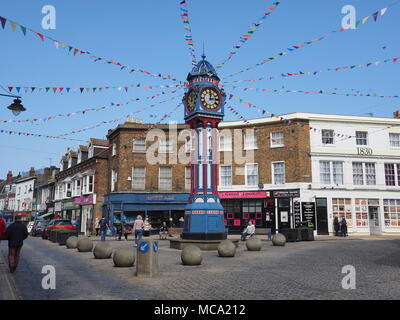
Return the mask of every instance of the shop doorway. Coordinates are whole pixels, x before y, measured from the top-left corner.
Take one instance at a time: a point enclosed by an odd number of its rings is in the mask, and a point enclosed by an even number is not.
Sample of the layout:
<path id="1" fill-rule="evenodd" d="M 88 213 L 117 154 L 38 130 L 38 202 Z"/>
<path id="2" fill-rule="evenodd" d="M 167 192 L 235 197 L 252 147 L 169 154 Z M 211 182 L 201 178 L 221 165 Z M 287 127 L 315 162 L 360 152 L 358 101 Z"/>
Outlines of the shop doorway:
<path id="1" fill-rule="evenodd" d="M 291 222 L 290 205 L 291 199 L 289 198 L 279 198 L 278 201 L 278 230 L 286 229 L 290 229 L 291 227 Z"/>
<path id="2" fill-rule="evenodd" d="M 328 224 L 327 200 L 326 198 L 325 198 L 316 198 L 316 206 L 317 224 L 317 234 L 320 235 L 329 235 Z"/>
<path id="3" fill-rule="evenodd" d="M 379 216 L 379 207 L 377 206 L 369 206 L 368 208 L 369 216 L 370 234 L 373 235 L 380 235 L 381 233 L 380 221 Z"/>

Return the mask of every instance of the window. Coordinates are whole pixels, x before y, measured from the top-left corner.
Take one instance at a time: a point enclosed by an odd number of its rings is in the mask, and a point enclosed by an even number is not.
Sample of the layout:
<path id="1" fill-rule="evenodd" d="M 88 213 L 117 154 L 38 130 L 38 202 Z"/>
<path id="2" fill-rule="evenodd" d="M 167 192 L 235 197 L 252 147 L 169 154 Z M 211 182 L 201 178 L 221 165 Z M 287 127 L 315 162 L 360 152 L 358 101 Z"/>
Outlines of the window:
<path id="1" fill-rule="evenodd" d="M 68 160 L 68 168 L 71 168 L 72 166 L 72 158 L 71 156 Z"/>
<path id="2" fill-rule="evenodd" d="M 320 178 L 321 184 L 343 184 L 343 162 L 333 161 L 320 161 Z"/>
<path id="3" fill-rule="evenodd" d="M 232 186 L 232 167 L 230 166 L 220 166 L 220 176 L 221 186 Z"/>
<path id="4" fill-rule="evenodd" d="M 115 189 L 117 181 L 117 172 L 114 170 L 112 170 L 111 175 L 111 190 L 112 192 L 116 190 Z"/>
<path id="5" fill-rule="evenodd" d="M 161 139 L 160 142 L 159 152 L 162 153 L 171 153 L 172 151 L 172 141 L 169 139 Z"/>
<path id="6" fill-rule="evenodd" d="M 73 195 L 74 196 L 81 196 L 81 180 L 77 180 L 74 182 Z"/>
<path id="7" fill-rule="evenodd" d="M 162 190 L 171 190 L 172 188 L 172 168 L 168 167 L 160 167 L 159 170 L 159 189 Z"/>
<path id="8" fill-rule="evenodd" d="M 285 163 L 283 162 L 275 162 L 277 163 L 272 163 L 273 175 L 273 184 L 285 184 Z"/>
<path id="9" fill-rule="evenodd" d="M 355 199 L 355 205 L 356 223 L 356 227 L 368 227 L 369 223 L 368 201 L 367 199 Z"/>
<path id="10" fill-rule="evenodd" d="M 385 166 L 385 178 L 386 186 L 396 186 L 396 185 L 400 186 L 400 164 L 390 164 L 386 163 Z"/>
<path id="11" fill-rule="evenodd" d="M 257 138 L 254 134 L 254 132 L 250 133 L 245 135 L 244 144 L 244 149 L 247 150 L 257 149 Z"/>
<path id="12" fill-rule="evenodd" d="M 145 190 L 146 167 L 134 167 L 132 173 L 132 188 L 135 190 Z"/>
<path id="13" fill-rule="evenodd" d="M 87 176 L 88 182 L 87 186 L 88 190 L 87 188 L 87 193 L 93 193 L 94 189 L 94 176 L 90 175 L 92 176 Z"/>
<path id="14" fill-rule="evenodd" d="M 283 131 L 279 131 L 275 132 L 271 132 L 271 148 L 276 147 L 283 147 L 284 145 L 284 135 Z"/>
<path id="15" fill-rule="evenodd" d="M 353 162 L 353 181 L 354 185 L 376 185 L 376 176 L 375 163 L 367 163 Z"/>
<path id="16" fill-rule="evenodd" d="M 389 135 L 390 147 L 399 148 L 400 148 L 400 133 L 389 133 Z"/>
<path id="17" fill-rule="evenodd" d="M 354 162 L 353 165 L 353 181 L 354 185 L 362 185 L 364 184 L 363 175 L 363 165 L 362 163 Z"/>
<path id="18" fill-rule="evenodd" d="M 117 147 L 116 143 L 113 143 L 112 148 L 112 156 L 115 156 L 117 152 Z"/>
<path id="19" fill-rule="evenodd" d="M 220 136 L 220 145 L 219 147 L 220 151 L 232 151 L 232 137 L 230 136 Z"/>
<path id="20" fill-rule="evenodd" d="M 325 144 L 334 144 L 334 130 L 322 130 L 322 143 Z"/>
<path id="21" fill-rule="evenodd" d="M 133 146 L 133 152 L 138 152 L 143 153 L 141 152 L 146 152 L 146 139 L 140 138 L 138 139 L 134 139 Z"/>
<path id="22" fill-rule="evenodd" d="M 246 185 L 249 186 L 257 186 L 259 181 L 258 180 L 258 164 L 246 164 Z"/>
<path id="23" fill-rule="evenodd" d="M 189 167 L 185 167 L 185 190 L 189 191 L 191 186 L 191 168 Z"/>
<path id="24" fill-rule="evenodd" d="M 347 224 L 348 227 L 352 227 L 352 222 L 353 218 L 352 211 L 352 201 L 351 199 L 339 198 L 332 198 L 332 209 L 333 217 L 345 217 Z"/>
<path id="25" fill-rule="evenodd" d="M 92 158 L 94 155 L 94 148 L 92 145 L 90 148 L 89 146 L 88 153 L 88 158 Z"/>
<path id="26" fill-rule="evenodd" d="M 356 145 L 359 146 L 364 146 L 368 145 L 368 133 L 366 132 L 357 131 L 356 134 Z"/>
<path id="27" fill-rule="evenodd" d="M 396 227 L 400 226 L 400 200 L 389 200 L 385 199 L 383 200 L 384 208 L 384 214 L 385 226 L 388 227 Z"/>

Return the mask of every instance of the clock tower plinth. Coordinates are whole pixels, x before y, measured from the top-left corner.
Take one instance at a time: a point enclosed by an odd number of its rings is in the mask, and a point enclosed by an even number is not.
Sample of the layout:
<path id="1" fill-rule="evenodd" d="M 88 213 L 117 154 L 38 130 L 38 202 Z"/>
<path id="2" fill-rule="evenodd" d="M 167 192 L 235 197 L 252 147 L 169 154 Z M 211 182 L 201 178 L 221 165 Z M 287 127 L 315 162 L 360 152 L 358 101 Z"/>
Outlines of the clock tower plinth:
<path id="1" fill-rule="evenodd" d="M 211 64 L 203 58 L 187 77 L 188 85 L 188 90 L 183 99 L 185 107 L 185 120 L 192 130 L 191 188 L 189 202 L 185 209 L 185 223 L 182 238 L 190 240 L 222 240 L 227 238 L 224 221 L 224 211 L 218 193 L 218 172 L 219 146 L 218 125 L 223 119 L 226 95 L 223 89 L 218 88 L 220 80 Z"/>

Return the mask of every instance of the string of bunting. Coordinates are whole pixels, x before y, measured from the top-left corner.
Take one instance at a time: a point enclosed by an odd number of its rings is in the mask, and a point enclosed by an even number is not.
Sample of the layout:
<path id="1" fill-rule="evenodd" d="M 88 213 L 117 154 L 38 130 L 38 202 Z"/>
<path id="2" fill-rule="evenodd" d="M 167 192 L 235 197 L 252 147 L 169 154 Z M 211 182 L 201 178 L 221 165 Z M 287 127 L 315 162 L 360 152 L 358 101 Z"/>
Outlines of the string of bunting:
<path id="1" fill-rule="evenodd" d="M 236 54 L 240 49 L 252 36 L 265 21 L 268 16 L 277 9 L 277 6 L 281 3 L 279 2 L 274 2 L 272 6 L 267 8 L 269 10 L 265 12 L 264 12 L 260 20 L 256 23 L 252 23 L 251 27 L 250 25 L 248 31 L 240 36 L 240 38 L 238 42 L 233 48 L 228 55 L 226 59 L 216 66 L 216 70 L 218 70 Z"/>
<path id="2" fill-rule="evenodd" d="M 182 21 L 184 25 L 184 30 L 186 31 L 185 35 L 184 33 L 185 41 L 189 49 L 189 54 L 192 58 L 192 65 L 195 66 L 197 65 L 197 60 L 195 54 L 195 50 L 190 22 L 188 9 L 187 8 L 187 4 L 186 0 L 182 0 L 184 1 L 180 1 L 180 9 L 181 13 L 180 16 Z"/>
<path id="3" fill-rule="evenodd" d="M 145 90 L 153 90 L 159 88 L 176 88 L 184 86 L 180 84 L 174 85 L 156 85 L 158 86 L 150 85 L 142 85 L 139 83 L 137 84 L 132 84 L 128 86 L 112 86 L 90 87 L 54 87 L 46 86 L 48 87 L 18 86 L 0 86 L 0 87 L 7 91 L 11 93 L 15 92 L 19 94 L 20 92 L 29 93 L 35 93 L 33 92 L 46 93 L 53 92 L 54 94 L 59 93 L 73 93 L 77 92 L 84 93 L 91 93 L 102 92 L 107 90 L 114 89 L 127 92 L 131 88 L 141 88 Z"/>
<path id="4" fill-rule="evenodd" d="M 400 97 L 399 95 L 387 96 L 380 95 L 377 93 L 360 93 L 358 90 L 358 93 L 344 93 L 332 91 L 326 91 L 322 90 L 316 91 L 294 90 L 282 89 L 264 89 L 248 87 L 232 86 L 221 85 L 221 87 L 228 88 L 237 89 L 241 89 L 245 91 L 252 91 L 270 93 L 292 93 L 315 94 L 335 95 L 339 96 L 366 97 L 391 98 L 396 98 L 396 99 Z"/>
<path id="5" fill-rule="evenodd" d="M 246 80 L 241 80 L 227 81 L 223 83 L 235 83 L 250 82 L 254 82 L 262 80 L 270 80 L 289 77 L 297 76 L 301 76 L 305 75 L 312 76 L 318 75 L 319 73 L 326 72 L 346 70 L 353 70 L 357 68 L 375 66 L 382 65 L 382 63 L 396 63 L 400 58 L 400 57 L 389 58 L 391 59 L 380 60 L 363 64 L 351 65 L 332 68 L 329 68 L 322 70 L 310 72 L 303 72 L 303 71 L 288 73 L 283 73 L 279 75 L 271 76 L 267 76 L 254 79 Z"/>
<path id="6" fill-rule="evenodd" d="M 287 51 L 283 51 L 275 55 L 263 60 L 255 65 L 229 75 L 225 78 L 229 78 L 254 69 L 267 63 L 277 59 L 283 56 L 317 42 L 321 41 L 337 33 L 341 33 L 351 28 L 350 24 L 348 27 L 342 28 L 338 30 L 334 30 L 318 38 L 313 39 L 309 41 L 305 41 L 304 43 L 296 45 L 292 45 L 285 50 Z M 381 17 L 388 11 L 388 7 L 378 10 L 371 15 L 365 17 L 361 19 L 356 22 L 356 28 L 360 23 L 365 24 L 369 20 L 373 19 L 376 22 L 380 13 Z"/>
<path id="7" fill-rule="evenodd" d="M 72 141 L 85 142 L 82 140 L 65 138 L 63 137 L 51 136 L 39 134 L 30 133 L 26 132 L 19 132 L 7 130 L 0 129 L 0 133 L 12 135 L 27 136 L 44 138 L 55 139 L 59 139 Z"/>
<path id="8" fill-rule="evenodd" d="M 275 115 L 269 111 L 268 111 L 253 104 L 232 94 L 229 94 L 229 95 L 228 99 L 230 100 L 232 99 L 241 103 L 242 103 L 250 108 L 254 108 L 258 111 L 264 115 L 267 114 L 271 114 L 271 118 L 272 117 Z M 234 111 L 238 112 L 235 110 L 234 110 Z"/>
<path id="9" fill-rule="evenodd" d="M 94 55 L 90 52 L 86 50 L 82 50 L 77 48 L 62 41 L 60 41 L 31 29 L 7 18 L 0 16 L 0 25 L 4 31 L 8 22 L 13 32 L 16 32 L 18 26 L 24 36 L 26 36 L 28 31 L 34 34 L 39 37 L 42 42 L 46 40 L 50 41 L 56 49 L 63 48 L 68 54 L 68 56 L 72 52 L 73 56 L 82 55 L 87 56 L 95 62 L 102 61 L 107 64 L 112 65 L 119 67 L 121 71 L 124 70 L 131 72 L 129 73 L 138 72 L 143 73 L 150 76 L 160 78 L 164 80 L 170 80 L 174 82 L 181 82 L 170 75 L 165 76 L 160 73 L 153 73 L 141 68 L 133 68 L 111 59 L 104 58 Z"/>
<path id="10" fill-rule="evenodd" d="M 133 99 L 133 98 L 128 101 L 124 103 L 113 103 L 113 102 L 109 105 L 98 108 L 88 108 L 74 112 L 69 113 L 65 114 L 60 114 L 52 116 L 41 118 L 22 120 L 8 119 L 10 120 L 0 120 L 0 124 L 3 123 L 31 123 L 31 124 L 39 122 L 47 122 L 47 121 L 62 117 L 69 117 L 81 114 L 85 116 L 88 112 L 97 111 L 102 111 L 111 108 L 117 107 L 121 107 L 129 104 L 135 102 L 143 100 L 154 99 L 157 95 L 155 96 L 147 97 L 144 99 L 137 98 Z M 164 100 L 150 106 L 136 110 L 135 113 L 139 113 L 144 111 L 148 108 L 154 107 L 161 104 L 171 101 L 182 96 L 178 95 Z M 167 92 L 164 94 L 171 93 L 176 93 L 177 89 L 173 91 Z"/>
<path id="11" fill-rule="evenodd" d="M 167 114 L 163 115 L 157 123 L 158 124 L 159 124 L 163 121 L 170 118 L 174 112 L 178 110 L 181 107 L 182 103 L 181 103 L 177 105 L 172 111 Z"/>
<path id="12" fill-rule="evenodd" d="M 236 109 L 232 107 L 227 105 L 228 110 L 238 118 L 241 120 L 246 123 L 249 123 L 249 121 L 240 114 Z"/>

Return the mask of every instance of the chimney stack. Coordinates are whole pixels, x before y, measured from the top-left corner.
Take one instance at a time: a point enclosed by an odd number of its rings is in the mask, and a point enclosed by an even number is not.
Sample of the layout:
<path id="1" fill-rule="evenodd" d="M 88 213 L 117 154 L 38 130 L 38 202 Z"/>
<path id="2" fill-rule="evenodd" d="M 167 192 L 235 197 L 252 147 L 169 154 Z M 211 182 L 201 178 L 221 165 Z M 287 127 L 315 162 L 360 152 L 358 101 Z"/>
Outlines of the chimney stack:
<path id="1" fill-rule="evenodd" d="M 30 171 L 29 172 L 29 176 L 31 177 L 35 176 L 35 171 L 34 167 L 31 167 Z"/>
<path id="2" fill-rule="evenodd" d="M 6 180 L 8 184 L 11 184 L 13 180 L 13 176 L 12 171 L 9 171 L 7 175 L 7 179 Z"/>
<path id="3" fill-rule="evenodd" d="M 397 119 L 400 119 L 400 110 L 398 110 L 393 113 L 393 117 Z"/>

